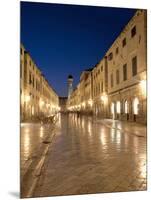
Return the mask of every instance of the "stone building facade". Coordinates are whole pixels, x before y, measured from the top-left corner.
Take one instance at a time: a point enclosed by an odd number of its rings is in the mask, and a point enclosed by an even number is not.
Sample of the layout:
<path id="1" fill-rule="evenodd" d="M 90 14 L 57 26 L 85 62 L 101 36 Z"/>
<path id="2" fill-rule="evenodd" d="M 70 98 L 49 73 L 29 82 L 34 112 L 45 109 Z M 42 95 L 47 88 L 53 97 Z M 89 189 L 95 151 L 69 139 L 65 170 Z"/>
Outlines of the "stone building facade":
<path id="1" fill-rule="evenodd" d="M 142 121 L 146 122 L 146 82 L 147 58 L 146 25 L 146 12 L 142 10 L 138 10 L 134 16 L 127 25 L 109 49 L 106 54 L 107 58 L 108 70 L 108 82 L 109 116 L 110 118 L 117 119 L 132 121 L 138 121 L 142 122 Z"/>
<path id="2" fill-rule="evenodd" d="M 80 111 L 82 113 L 92 114 L 93 109 L 92 104 L 92 70 L 91 68 L 89 69 L 85 69 L 87 70 L 83 71 L 80 77 L 80 81 L 78 85 L 73 91 L 69 99 L 68 100 L 68 107 L 70 111 Z"/>
<path id="3" fill-rule="evenodd" d="M 20 92 L 21 100 L 20 98 L 21 116 L 21 120 L 24 120 L 35 119 L 41 116 L 47 116 L 55 114 L 59 109 L 59 100 L 58 96 L 51 86 L 50 86 L 48 82 L 42 73 L 38 68 L 30 55 L 25 49 L 23 45 L 21 43 L 21 50 L 20 54 L 21 58 L 20 63 L 21 64 L 20 69 Z"/>
<path id="4" fill-rule="evenodd" d="M 107 92 L 108 80 L 108 76 L 107 59 L 105 56 L 94 68 L 92 72 L 93 82 L 93 101 L 93 112 L 96 116 L 103 117 L 101 118 L 107 117 L 108 113 L 108 108 L 107 110 L 108 103 Z"/>
<path id="5" fill-rule="evenodd" d="M 99 63 L 95 65 L 91 72 L 91 85 L 90 89 L 91 97 L 91 102 L 93 114 L 99 117 L 131 121 L 143 122 L 146 123 L 147 119 L 147 108 L 146 104 L 147 100 L 146 96 L 147 62 L 147 27 L 146 10 L 137 10 L 135 14 L 116 39 L 106 53 Z M 69 105 L 72 100 L 72 106 L 74 109 L 74 101 L 77 102 L 74 98 L 76 96 L 76 99 L 80 99 L 77 105 L 84 105 L 79 108 L 81 112 L 85 111 L 86 114 L 88 108 L 82 103 L 87 101 L 85 93 L 85 87 L 86 81 L 83 77 L 85 72 L 83 72 L 80 79 L 79 87 L 71 94 L 71 98 L 67 101 Z M 76 91 L 76 94 L 80 93 L 79 98 L 74 94 Z"/>

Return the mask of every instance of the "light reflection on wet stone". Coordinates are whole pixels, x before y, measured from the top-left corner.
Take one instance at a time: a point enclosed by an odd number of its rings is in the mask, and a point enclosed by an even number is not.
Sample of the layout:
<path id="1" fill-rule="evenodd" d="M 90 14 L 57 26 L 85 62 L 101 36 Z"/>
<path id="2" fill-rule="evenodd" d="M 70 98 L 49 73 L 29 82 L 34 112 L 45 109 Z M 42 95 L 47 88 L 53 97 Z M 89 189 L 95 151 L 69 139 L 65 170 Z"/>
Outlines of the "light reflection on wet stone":
<path id="1" fill-rule="evenodd" d="M 34 152 L 38 147 L 42 141 L 42 140 L 47 133 L 48 133 L 49 129 L 48 127 L 40 124 L 24 123 L 22 123 L 21 126 L 21 159 L 21 169 L 26 161 L 34 154 Z"/>
<path id="2" fill-rule="evenodd" d="M 146 190 L 146 142 L 145 138 L 135 136 L 135 135 L 126 133 L 116 129 L 107 127 L 99 123 L 94 123 L 92 117 L 80 116 L 79 117 L 75 114 L 65 114 L 60 117 L 60 124 L 58 128 L 56 137 L 52 145 L 51 155 L 47 157 L 47 162 L 44 168 L 44 173 L 40 180 L 35 192 L 35 196 L 48 196 L 57 195 L 74 194 L 95 193 L 106 192 L 140 190 Z"/>

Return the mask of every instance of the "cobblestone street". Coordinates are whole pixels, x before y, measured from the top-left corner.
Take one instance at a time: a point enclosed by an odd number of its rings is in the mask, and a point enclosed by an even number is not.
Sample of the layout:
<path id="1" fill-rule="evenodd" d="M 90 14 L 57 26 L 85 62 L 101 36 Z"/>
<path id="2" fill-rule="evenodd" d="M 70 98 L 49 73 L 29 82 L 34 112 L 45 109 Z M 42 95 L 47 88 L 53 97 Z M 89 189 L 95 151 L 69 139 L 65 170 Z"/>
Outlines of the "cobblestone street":
<path id="1" fill-rule="evenodd" d="M 55 129 L 55 136 L 47 154 L 42 170 L 32 194 L 32 196 L 52 196 L 57 195 L 80 194 L 111 192 L 128 191 L 145 190 L 147 189 L 146 182 L 146 137 L 142 137 L 114 128 L 108 126 L 95 120 L 90 117 L 82 116 L 77 117 L 77 114 L 62 114 L 59 119 Z"/>

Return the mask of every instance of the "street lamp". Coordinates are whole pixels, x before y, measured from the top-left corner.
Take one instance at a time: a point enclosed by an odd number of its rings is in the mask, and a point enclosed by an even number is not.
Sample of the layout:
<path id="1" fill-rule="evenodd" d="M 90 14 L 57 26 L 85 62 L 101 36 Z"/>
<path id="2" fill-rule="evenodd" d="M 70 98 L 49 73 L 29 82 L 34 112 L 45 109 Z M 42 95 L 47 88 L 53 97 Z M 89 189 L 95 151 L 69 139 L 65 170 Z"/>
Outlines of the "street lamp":
<path id="1" fill-rule="evenodd" d="M 101 100 L 105 103 L 107 103 L 108 99 L 108 96 L 105 94 L 104 93 L 101 97 Z"/>

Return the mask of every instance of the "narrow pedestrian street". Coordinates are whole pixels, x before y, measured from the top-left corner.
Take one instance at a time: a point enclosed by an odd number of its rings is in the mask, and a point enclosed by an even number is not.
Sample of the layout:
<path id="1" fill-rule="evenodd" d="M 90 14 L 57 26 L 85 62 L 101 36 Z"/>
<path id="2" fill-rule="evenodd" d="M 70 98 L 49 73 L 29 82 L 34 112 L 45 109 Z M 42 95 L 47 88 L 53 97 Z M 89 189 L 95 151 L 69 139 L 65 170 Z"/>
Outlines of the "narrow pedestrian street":
<path id="1" fill-rule="evenodd" d="M 55 135 L 46 157 L 41 173 L 32 192 L 32 196 L 49 196 L 58 195 L 77 194 L 124 191 L 146 190 L 146 137 L 139 137 L 133 134 L 116 129 L 105 125 L 90 117 L 74 114 L 60 114 L 54 131 Z M 39 139 L 41 132 L 34 132 L 34 138 L 28 140 L 28 146 L 25 137 L 23 142 L 26 142 L 26 150 L 30 151 L 33 146 L 32 143 Z M 24 130 L 21 134 L 23 134 L 22 139 L 27 134 Z M 33 132 L 33 125 L 31 130 Z"/>

